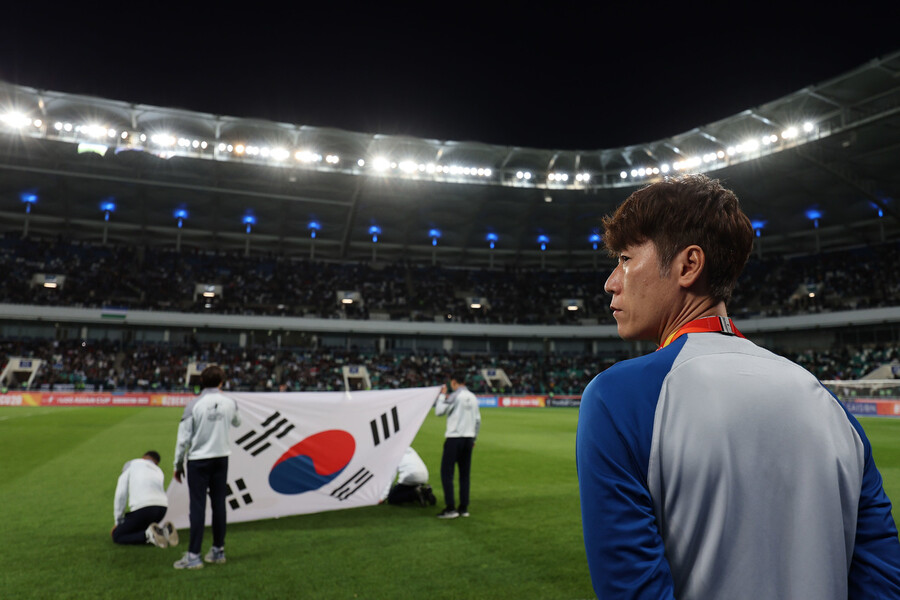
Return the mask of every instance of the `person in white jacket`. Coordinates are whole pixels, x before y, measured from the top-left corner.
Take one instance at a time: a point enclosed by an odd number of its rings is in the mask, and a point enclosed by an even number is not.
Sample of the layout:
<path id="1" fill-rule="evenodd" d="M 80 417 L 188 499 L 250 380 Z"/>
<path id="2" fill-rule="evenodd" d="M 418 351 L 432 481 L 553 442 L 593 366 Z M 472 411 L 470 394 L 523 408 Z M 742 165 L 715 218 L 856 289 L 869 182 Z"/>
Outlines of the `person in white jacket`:
<path id="1" fill-rule="evenodd" d="M 452 392 L 448 397 L 446 386 L 443 386 L 435 405 L 436 416 L 447 415 L 447 423 L 441 465 L 441 478 L 446 507 L 437 518 L 450 519 L 469 516 L 468 506 L 469 502 L 471 461 L 476 438 L 479 432 L 481 421 L 479 406 L 476 396 L 465 386 L 465 373 L 455 373 L 451 376 L 450 385 Z M 454 490 L 454 474 L 457 464 L 459 469 L 459 504 L 455 505 Z"/>
<path id="2" fill-rule="evenodd" d="M 431 487 L 428 483 L 429 473 L 426 465 L 417 452 L 410 446 L 406 450 L 398 466 L 396 474 L 396 485 L 388 484 L 382 496 L 382 502 L 386 501 L 390 504 L 400 504 L 416 502 L 423 506 L 437 504 Z"/>
<path id="3" fill-rule="evenodd" d="M 114 499 L 114 517 L 115 525 L 110 535 L 115 543 L 128 545 L 149 544 L 161 547 L 178 544 L 178 533 L 170 521 L 160 526 L 159 521 L 163 518 L 167 510 L 167 497 L 164 487 L 164 472 L 159 468 L 160 456 L 156 451 L 150 450 L 140 458 L 126 462 L 118 479 Z M 126 512 L 126 508 L 130 508 L 130 512 Z"/>
<path id="4" fill-rule="evenodd" d="M 185 471 L 184 462 L 187 458 L 187 482 L 189 490 L 190 504 L 189 512 L 190 536 L 188 552 L 172 565 L 177 569 L 195 569 L 203 567 L 203 561 L 210 563 L 225 563 L 224 543 L 226 531 L 226 509 L 228 458 L 231 453 L 229 435 L 230 428 L 239 426 L 241 421 L 235 400 L 220 392 L 226 376 L 219 366 L 212 365 L 205 368 L 200 375 L 202 393 L 190 401 L 186 407 L 179 425 L 174 460 L 174 479 L 181 484 Z M 213 545 L 202 561 L 200 555 L 204 531 L 207 492 L 211 501 Z"/>

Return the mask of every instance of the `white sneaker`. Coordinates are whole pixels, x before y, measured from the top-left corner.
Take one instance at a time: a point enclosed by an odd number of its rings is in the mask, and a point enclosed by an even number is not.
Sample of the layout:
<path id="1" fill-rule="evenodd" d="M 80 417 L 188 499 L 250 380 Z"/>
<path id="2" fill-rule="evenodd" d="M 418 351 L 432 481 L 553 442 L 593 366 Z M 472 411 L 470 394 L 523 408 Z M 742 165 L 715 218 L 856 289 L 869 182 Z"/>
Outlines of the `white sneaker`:
<path id="1" fill-rule="evenodd" d="M 145 531 L 147 542 L 161 548 L 165 548 L 169 545 L 163 528 L 158 525 L 158 523 L 151 523 Z"/>
<path id="2" fill-rule="evenodd" d="M 179 537 L 178 532 L 171 521 L 166 521 L 161 527 L 164 535 L 169 546 L 177 546 L 179 543 Z"/>
<path id="3" fill-rule="evenodd" d="M 220 548 L 213 546 L 205 556 L 204 559 L 205 562 L 213 564 L 224 564 L 226 561 L 224 547 Z"/>
<path id="4" fill-rule="evenodd" d="M 202 569 L 204 565 L 199 555 L 193 555 L 189 552 L 186 552 L 181 559 L 172 564 L 175 569 Z"/>
<path id="5" fill-rule="evenodd" d="M 437 515 L 437 518 L 442 519 L 454 519 L 459 517 L 459 513 L 455 510 L 451 509 L 445 509 Z"/>

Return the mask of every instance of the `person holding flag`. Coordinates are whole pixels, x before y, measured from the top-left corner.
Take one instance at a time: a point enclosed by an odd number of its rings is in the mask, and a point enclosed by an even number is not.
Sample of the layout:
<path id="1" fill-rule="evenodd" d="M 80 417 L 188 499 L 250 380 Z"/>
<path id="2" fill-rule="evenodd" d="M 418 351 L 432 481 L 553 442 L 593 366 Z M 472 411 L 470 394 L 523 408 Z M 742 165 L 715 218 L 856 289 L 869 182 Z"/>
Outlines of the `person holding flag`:
<path id="1" fill-rule="evenodd" d="M 659 347 L 655 353 L 617 363 L 593 379 L 583 392 L 577 429 L 576 453 L 585 546 L 592 581 L 598 598 L 791 599 L 900 598 L 900 542 L 870 444 L 861 426 L 830 391 L 805 369 L 746 340 L 726 313 L 726 304 L 752 249 L 753 230 L 734 193 L 702 174 L 658 181 L 633 193 L 604 223 L 603 241 L 618 262 L 605 284 L 621 338 L 654 341 Z"/>
<path id="2" fill-rule="evenodd" d="M 204 566 L 200 556 L 204 531 L 207 492 L 211 501 L 213 545 L 203 560 L 209 563 L 226 563 L 224 544 L 226 529 L 226 509 L 228 458 L 230 454 L 229 426 L 240 426 L 241 421 L 237 406 L 233 399 L 220 392 L 225 379 L 224 371 L 216 365 L 210 365 L 202 371 L 200 377 L 202 392 L 188 403 L 179 426 L 174 459 L 174 479 L 179 483 L 183 481 L 185 456 L 187 460 L 187 481 L 190 499 L 189 521 L 191 526 L 188 552 L 172 565 L 177 569 L 198 569 Z"/>
<path id="3" fill-rule="evenodd" d="M 480 429 L 481 419 L 477 397 L 465 386 L 465 375 L 462 371 L 452 374 L 450 381 L 451 394 L 447 396 L 447 385 L 443 386 L 435 404 L 435 414 L 438 416 L 447 415 L 447 420 L 441 465 L 441 478 L 446 508 L 436 516 L 442 519 L 450 519 L 469 516 L 468 507 L 469 503 L 471 462 L 474 445 Z M 457 464 L 459 469 L 459 506 L 455 505 L 454 488 L 454 474 Z"/>

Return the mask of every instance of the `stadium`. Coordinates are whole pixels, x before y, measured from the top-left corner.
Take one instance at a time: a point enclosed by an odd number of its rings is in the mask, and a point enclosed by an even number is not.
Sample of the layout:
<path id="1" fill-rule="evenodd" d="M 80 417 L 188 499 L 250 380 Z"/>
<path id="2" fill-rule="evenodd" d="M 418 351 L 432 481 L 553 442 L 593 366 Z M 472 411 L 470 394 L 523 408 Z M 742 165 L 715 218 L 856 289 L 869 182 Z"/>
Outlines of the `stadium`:
<path id="1" fill-rule="evenodd" d="M 121 461 L 154 445 L 168 451 L 179 411 L 164 400 L 193 395 L 198 371 L 207 363 L 224 366 L 233 392 L 335 392 L 440 386 L 452 371 L 464 370 L 498 432 L 495 441 L 478 442 L 500 459 L 473 475 L 492 517 L 490 538 L 470 546 L 477 527 L 453 535 L 436 526 L 415 540 L 410 510 L 385 519 L 379 506 L 231 526 L 236 558 L 230 581 L 203 580 L 226 597 L 245 597 L 228 585 L 257 585 L 259 597 L 285 597 L 287 583 L 259 581 L 259 554 L 302 546 L 298 556 L 323 574 L 308 580 L 308 597 L 406 597 L 389 575 L 400 563 L 429 568 L 409 547 L 455 557 L 434 571 L 440 582 L 415 589 L 439 597 L 588 597 L 592 593 L 583 558 L 572 450 L 578 401 L 585 385 L 608 365 L 653 351 L 647 343 L 621 341 L 602 285 L 615 262 L 603 250 L 600 221 L 634 190 L 672 174 L 705 173 L 735 190 L 756 231 L 755 249 L 728 309 L 747 337 L 803 365 L 831 386 L 857 416 L 900 415 L 900 393 L 893 381 L 900 373 L 900 214 L 894 200 L 900 193 L 900 58 L 900 51 L 738 114 L 650 143 L 594 151 L 554 150 L 374 134 L 196 112 L 0 82 L 0 260 L 5 272 L 0 308 L 2 411 L 6 480 L 19 482 L 0 491 L 29 538 L 7 523 L 4 537 L 30 540 L 46 525 L 27 516 L 25 507 L 63 493 L 72 473 L 93 492 L 61 512 L 75 531 L 65 539 L 72 566 L 61 564 L 46 594 L 34 594 L 36 571 L 11 561 L 4 570 L 14 597 L 100 597 L 112 593 L 78 570 L 101 552 L 120 588 L 136 594 L 156 575 L 131 568 L 139 554 L 114 552 L 93 518 Z M 900 452 L 893 420 L 865 420 L 890 497 L 900 497 Z M 429 416 L 415 441 L 428 465 L 439 464 L 441 424 Z M 517 519 L 528 518 L 526 506 L 549 515 L 521 548 Z M 534 438 L 545 444 L 546 464 L 528 460 Z M 348 549 L 317 560 L 314 548 L 339 545 Z M 76 464 L 93 459 L 101 472 L 86 474 Z M 473 582 L 453 583 L 457 568 L 466 568 Z M 35 551 L 16 541 L 11 548 L 33 559 Z M 527 491 L 516 487 L 519 478 L 534 481 Z M 500 510 L 510 496 L 523 506 Z M 377 539 L 392 550 L 379 558 Z"/>

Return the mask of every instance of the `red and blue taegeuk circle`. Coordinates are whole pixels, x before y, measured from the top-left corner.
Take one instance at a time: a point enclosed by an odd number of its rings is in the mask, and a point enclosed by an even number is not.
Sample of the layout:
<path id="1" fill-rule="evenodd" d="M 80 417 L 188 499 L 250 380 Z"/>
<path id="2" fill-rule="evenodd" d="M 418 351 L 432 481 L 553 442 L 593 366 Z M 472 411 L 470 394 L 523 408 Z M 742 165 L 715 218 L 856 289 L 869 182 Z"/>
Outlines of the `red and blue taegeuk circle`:
<path id="1" fill-rule="evenodd" d="M 350 462 L 355 452 L 355 440 L 351 434 L 342 430 L 327 430 L 309 436 L 293 446 L 276 461 L 269 474 L 269 483 L 272 489 L 283 494 L 298 494 L 318 489 L 336 478 Z"/>

